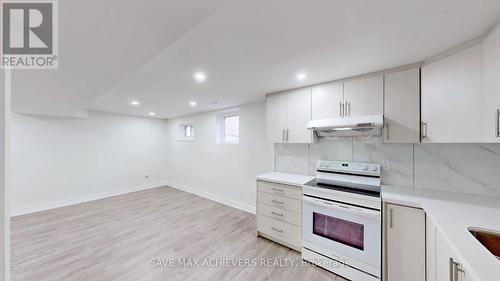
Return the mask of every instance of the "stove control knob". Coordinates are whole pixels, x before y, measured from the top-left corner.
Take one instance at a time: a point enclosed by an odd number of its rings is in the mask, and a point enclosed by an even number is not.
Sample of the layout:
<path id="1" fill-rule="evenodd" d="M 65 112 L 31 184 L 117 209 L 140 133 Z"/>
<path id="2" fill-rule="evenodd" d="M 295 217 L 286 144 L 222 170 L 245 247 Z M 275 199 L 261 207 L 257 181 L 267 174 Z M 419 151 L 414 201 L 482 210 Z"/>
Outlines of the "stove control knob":
<path id="1" fill-rule="evenodd" d="M 367 165 L 363 165 L 362 168 L 363 171 L 368 171 L 368 166 Z"/>
<path id="2" fill-rule="evenodd" d="M 378 170 L 379 169 L 375 166 L 371 167 L 371 169 L 372 172 L 377 172 Z"/>

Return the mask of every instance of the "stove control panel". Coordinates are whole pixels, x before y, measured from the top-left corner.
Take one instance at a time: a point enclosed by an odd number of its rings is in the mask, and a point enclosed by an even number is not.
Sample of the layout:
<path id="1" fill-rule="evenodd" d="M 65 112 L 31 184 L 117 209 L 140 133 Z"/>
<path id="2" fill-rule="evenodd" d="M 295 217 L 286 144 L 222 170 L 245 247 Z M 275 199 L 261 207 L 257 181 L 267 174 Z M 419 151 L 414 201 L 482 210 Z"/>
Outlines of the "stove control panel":
<path id="1" fill-rule="evenodd" d="M 381 171 L 380 164 L 374 163 L 354 162 L 348 161 L 326 160 L 318 160 L 317 165 L 317 171 L 325 171 L 334 172 L 349 173 L 363 175 L 380 176 Z"/>

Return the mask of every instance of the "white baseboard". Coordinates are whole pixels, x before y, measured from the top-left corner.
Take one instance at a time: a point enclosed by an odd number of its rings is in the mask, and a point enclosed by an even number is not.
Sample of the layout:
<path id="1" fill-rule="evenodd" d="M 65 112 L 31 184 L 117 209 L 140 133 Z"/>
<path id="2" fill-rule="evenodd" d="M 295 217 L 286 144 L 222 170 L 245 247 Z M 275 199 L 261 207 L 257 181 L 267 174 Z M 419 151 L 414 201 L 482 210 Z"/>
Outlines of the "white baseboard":
<path id="1" fill-rule="evenodd" d="M 174 188 L 206 198 L 228 206 L 233 207 L 252 214 L 256 214 L 256 207 L 233 200 L 213 193 L 211 193 L 194 188 L 183 186 L 175 183 L 169 182 L 167 185 Z"/>
<path id="2" fill-rule="evenodd" d="M 72 205 L 91 201 L 106 198 L 124 194 L 144 190 L 159 187 L 168 185 L 165 183 L 156 183 L 158 184 L 153 184 L 113 190 L 106 192 L 95 194 L 88 195 L 75 198 L 57 201 L 24 207 L 11 210 L 10 215 L 12 217 L 28 214 L 51 209 Z"/>

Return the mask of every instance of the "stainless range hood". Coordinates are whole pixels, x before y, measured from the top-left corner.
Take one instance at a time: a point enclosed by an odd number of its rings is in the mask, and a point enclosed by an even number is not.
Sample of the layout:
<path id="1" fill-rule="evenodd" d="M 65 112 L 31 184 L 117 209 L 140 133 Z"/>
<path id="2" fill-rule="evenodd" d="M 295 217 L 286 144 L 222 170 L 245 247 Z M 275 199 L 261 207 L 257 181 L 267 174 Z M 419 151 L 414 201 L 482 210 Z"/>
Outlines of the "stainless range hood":
<path id="1" fill-rule="evenodd" d="M 311 129 L 315 132 L 316 136 L 321 138 L 336 137 L 363 136 L 380 136 L 382 131 L 383 123 L 383 115 L 375 115 L 373 116 L 365 116 L 341 118 L 330 119 L 314 120 L 310 120 L 306 128 Z"/>

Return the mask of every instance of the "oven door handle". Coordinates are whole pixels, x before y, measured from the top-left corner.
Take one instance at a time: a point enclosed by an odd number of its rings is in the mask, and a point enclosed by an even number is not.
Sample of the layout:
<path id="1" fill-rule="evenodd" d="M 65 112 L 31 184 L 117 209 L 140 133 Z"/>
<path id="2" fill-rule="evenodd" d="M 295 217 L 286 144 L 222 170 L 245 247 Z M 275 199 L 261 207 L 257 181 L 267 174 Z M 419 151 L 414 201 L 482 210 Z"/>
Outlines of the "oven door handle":
<path id="1" fill-rule="evenodd" d="M 303 202 L 310 204 L 338 210 L 344 212 L 359 216 L 367 217 L 375 219 L 380 218 L 380 211 L 373 210 L 352 206 L 324 200 L 313 198 L 307 197 L 303 197 Z"/>

